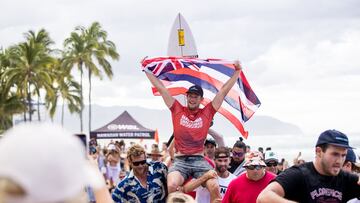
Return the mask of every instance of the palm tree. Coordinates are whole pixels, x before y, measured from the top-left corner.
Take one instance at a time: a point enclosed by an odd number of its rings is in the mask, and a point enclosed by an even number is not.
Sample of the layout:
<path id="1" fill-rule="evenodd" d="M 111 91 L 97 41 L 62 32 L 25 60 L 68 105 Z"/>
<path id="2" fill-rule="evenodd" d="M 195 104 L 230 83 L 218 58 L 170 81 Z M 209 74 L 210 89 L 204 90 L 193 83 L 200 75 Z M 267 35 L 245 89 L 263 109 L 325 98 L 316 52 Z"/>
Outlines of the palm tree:
<path id="1" fill-rule="evenodd" d="M 54 58 L 50 56 L 50 50 L 49 46 L 53 43 L 50 38 L 48 32 L 42 29 L 37 33 L 30 31 L 25 34 L 26 41 L 11 47 L 10 48 L 14 62 L 14 66 L 5 70 L 4 74 L 7 78 L 6 86 L 10 86 L 15 85 L 19 94 L 24 97 L 28 106 L 29 120 L 32 121 L 32 115 L 33 111 L 32 104 L 32 95 L 33 91 L 40 98 L 40 89 L 45 89 L 47 94 L 54 94 L 52 83 L 54 75 L 51 74 L 50 68 L 52 63 L 54 63 Z"/>
<path id="2" fill-rule="evenodd" d="M 64 66 L 70 68 L 77 66 L 80 72 L 80 95 L 82 103 L 81 102 L 80 119 L 80 129 L 83 133 L 83 116 L 82 118 L 83 110 L 83 87 L 82 89 L 83 65 L 88 70 L 89 86 L 89 132 L 91 129 L 91 86 L 92 88 L 91 80 L 92 74 L 102 79 L 102 72 L 99 68 L 98 65 L 102 68 L 107 76 L 111 79 L 113 74 L 111 65 L 106 58 L 108 56 L 113 59 L 117 60 L 119 58 L 119 54 L 117 53 L 115 44 L 107 39 L 107 32 L 103 30 L 98 22 L 94 22 L 87 30 L 85 27 L 80 26 L 76 27 L 75 31 L 71 33 L 71 36 L 65 40 L 64 44 L 65 48 Z"/>
<path id="3" fill-rule="evenodd" d="M 89 59 L 89 54 L 86 48 L 86 42 L 84 37 L 81 33 L 82 27 L 76 27 L 74 32 L 72 32 L 69 38 L 65 39 L 64 44 L 65 50 L 64 48 L 63 66 L 70 71 L 73 67 L 77 67 L 80 72 L 80 98 L 81 104 L 79 116 L 80 116 L 80 131 L 83 132 L 83 110 L 84 106 L 83 99 L 83 65 L 85 62 L 86 64 Z"/>
<path id="4" fill-rule="evenodd" d="M 26 109 L 22 102 L 20 97 L 10 90 L 11 88 L 10 86 L 6 86 L 6 77 L 4 74 L 5 70 L 9 67 L 11 63 L 9 51 L 7 50 L 0 50 L 0 134 L 11 127 L 13 125 L 12 120 L 13 115 L 17 113 L 21 113 L 25 111 Z"/>
<path id="5" fill-rule="evenodd" d="M 25 112 L 26 108 L 21 100 L 15 93 L 10 91 L 10 89 L 5 86 L 4 82 L 1 82 L 0 91 L 0 134 L 4 131 L 12 127 L 12 119 L 14 114 Z"/>
<path id="6" fill-rule="evenodd" d="M 96 60 L 100 67 L 96 66 L 95 62 L 87 64 L 89 85 L 89 133 L 91 130 L 91 92 L 92 84 L 91 79 L 93 74 L 101 79 L 102 79 L 102 72 L 100 68 L 105 72 L 106 76 L 110 79 L 112 79 L 113 74 L 111 65 L 106 57 L 109 57 L 114 60 L 119 60 L 119 55 L 117 52 L 115 44 L 111 41 L 107 39 L 107 32 L 101 28 L 101 26 L 98 22 L 94 22 L 89 28 L 85 30 L 85 35 L 88 41 L 91 46 L 91 58 Z"/>
<path id="7" fill-rule="evenodd" d="M 64 111 L 65 101 L 67 104 L 67 106 L 71 114 L 75 112 L 79 113 L 81 108 L 80 90 L 79 92 L 80 86 L 72 77 L 62 77 L 59 86 L 59 91 L 62 98 L 61 122 L 62 125 L 64 125 Z"/>
<path id="8" fill-rule="evenodd" d="M 50 38 L 47 32 L 43 29 L 36 34 L 34 31 L 31 30 L 27 33 L 24 34 L 26 39 L 29 41 L 33 41 L 33 42 L 38 44 L 43 45 L 44 51 L 46 53 L 51 53 L 55 51 L 49 48 L 54 43 Z M 40 115 L 40 105 L 41 103 L 40 98 L 41 100 L 40 94 L 40 90 L 35 88 L 32 94 L 35 95 L 37 95 L 37 113 L 39 122 L 41 120 Z M 55 92 L 51 91 L 46 91 L 46 94 L 48 98 L 50 96 Z M 53 114 L 50 113 L 51 119 L 54 115 L 54 112 Z M 55 64 L 55 59 L 54 62 Z M 51 63 L 50 66 L 52 65 Z"/>
<path id="9" fill-rule="evenodd" d="M 50 115 L 52 118 L 55 113 L 55 109 L 57 105 L 58 98 L 60 97 L 62 98 L 61 117 L 61 125 L 64 126 L 64 116 L 65 104 L 66 102 L 70 113 L 75 113 L 73 112 L 79 113 L 81 108 L 80 89 L 80 85 L 74 79 L 67 69 L 61 67 L 62 64 L 59 59 L 54 67 L 54 71 L 56 76 L 54 81 L 56 94 L 52 97 L 47 97 L 46 100 L 47 107 L 50 109 Z"/>

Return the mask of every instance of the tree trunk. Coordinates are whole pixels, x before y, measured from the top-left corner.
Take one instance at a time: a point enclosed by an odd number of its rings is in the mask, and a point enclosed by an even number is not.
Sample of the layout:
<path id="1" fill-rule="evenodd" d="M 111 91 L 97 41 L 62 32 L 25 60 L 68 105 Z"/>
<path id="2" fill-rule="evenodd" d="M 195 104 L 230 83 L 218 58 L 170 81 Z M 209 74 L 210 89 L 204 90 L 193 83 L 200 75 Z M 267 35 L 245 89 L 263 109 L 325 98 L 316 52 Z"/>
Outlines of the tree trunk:
<path id="1" fill-rule="evenodd" d="M 82 62 L 79 63 L 80 69 L 80 97 L 81 101 L 80 116 L 80 130 L 82 134 L 83 130 L 83 111 L 84 107 L 83 98 L 83 84 L 82 86 L 83 80 L 82 82 L 83 78 L 83 75 Z"/>
<path id="2" fill-rule="evenodd" d="M 64 107 L 65 103 L 64 100 L 66 99 L 63 98 L 62 108 L 61 115 L 61 125 L 64 126 Z"/>
<path id="3" fill-rule="evenodd" d="M 91 123 L 92 119 L 91 114 L 91 104 L 92 106 L 91 101 L 91 89 L 92 85 L 91 80 L 91 73 L 92 75 L 90 68 L 89 70 L 88 74 L 89 72 L 88 78 L 89 76 L 88 80 L 89 78 L 89 122 L 88 120 L 89 124 L 89 134 L 91 130 Z"/>
<path id="4" fill-rule="evenodd" d="M 28 90 L 27 95 L 28 104 L 29 110 L 28 108 L 29 116 L 29 121 L 32 122 L 32 108 L 31 97 L 30 88 L 30 84 L 28 84 L 28 88 L 27 92 Z"/>
<path id="5" fill-rule="evenodd" d="M 38 112 L 37 113 L 38 117 L 38 121 L 41 121 L 40 114 L 40 96 L 38 96 L 37 106 L 37 110 Z"/>
<path id="6" fill-rule="evenodd" d="M 21 98 L 24 100 L 22 101 L 25 107 L 26 107 L 26 101 L 25 96 L 27 95 L 23 95 L 23 92 L 21 92 Z M 24 122 L 27 122 L 26 111 L 25 109 L 23 113 Z"/>

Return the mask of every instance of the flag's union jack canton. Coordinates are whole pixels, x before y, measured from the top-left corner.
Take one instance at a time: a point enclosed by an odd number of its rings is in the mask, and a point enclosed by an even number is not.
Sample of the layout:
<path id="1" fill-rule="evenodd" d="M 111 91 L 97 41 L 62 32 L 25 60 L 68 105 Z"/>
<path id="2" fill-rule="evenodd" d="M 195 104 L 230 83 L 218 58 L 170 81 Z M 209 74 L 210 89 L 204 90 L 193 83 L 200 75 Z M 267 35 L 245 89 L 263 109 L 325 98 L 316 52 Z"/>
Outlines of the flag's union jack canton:
<path id="1" fill-rule="evenodd" d="M 187 89 L 194 84 L 199 85 L 204 89 L 204 99 L 202 102 L 203 106 L 212 101 L 216 94 L 227 80 L 233 75 L 235 69 L 232 61 L 228 61 L 219 59 L 205 59 L 176 57 L 157 57 L 155 58 L 147 58 L 142 61 L 142 70 L 152 72 L 156 77 L 160 79 L 173 96 L 186 93 Z M 246 139 L 249 133 L 244 130 L 243 123 L 250 119 L 251 117 L 259 107 L 261 103 L 250 86 L 243 72 L 241 72 L 237 82 L 227 95 L 221 107 L 218 111 L 230 121 L 241 133 Z M 154 95 L 160 95 L 155 88 L 153 88 Z"/>

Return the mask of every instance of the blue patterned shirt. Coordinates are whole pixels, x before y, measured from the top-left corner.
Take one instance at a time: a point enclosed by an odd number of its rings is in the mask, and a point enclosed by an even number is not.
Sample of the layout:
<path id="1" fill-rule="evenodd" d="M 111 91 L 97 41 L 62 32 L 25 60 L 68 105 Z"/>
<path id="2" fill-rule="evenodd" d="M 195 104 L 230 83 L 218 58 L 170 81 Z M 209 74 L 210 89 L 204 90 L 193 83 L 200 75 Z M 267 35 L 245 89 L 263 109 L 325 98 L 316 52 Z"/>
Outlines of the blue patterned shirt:
<path id="1" fill-rule="evenodd" d="M 119 183 L 112 194 L 112 198 L 115 202 L 122 203 L 120 202 L 143 203 L 165 203 L 167 194 L 167 183 L 166 185 L 167 167 L 163 163 L 159 162 L 151 163 L 149 165 L 147 177 L 147 188 L 145 188 L 141 185 L 139 180 L 135 177 L 132 170 L 128 176 Z"/>

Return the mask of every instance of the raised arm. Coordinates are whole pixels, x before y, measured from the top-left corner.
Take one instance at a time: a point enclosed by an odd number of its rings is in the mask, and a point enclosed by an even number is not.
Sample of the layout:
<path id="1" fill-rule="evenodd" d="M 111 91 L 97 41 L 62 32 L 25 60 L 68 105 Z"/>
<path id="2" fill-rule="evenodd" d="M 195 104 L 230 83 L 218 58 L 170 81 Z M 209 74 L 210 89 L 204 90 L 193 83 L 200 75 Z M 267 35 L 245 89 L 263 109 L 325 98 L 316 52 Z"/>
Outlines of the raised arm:
<path id="1" fill-rule="evenodd" d="M 237 59 L 234 64 L 235 68 L 235 71 L 232 76 L 222 87 L 213 99 L 212 104 L 215 110 L 218 110 L 220 107 L 225 97 L 230 90 L 233 86 L 237 80 L 241 71 L 242 68 L 239 61 Z"/>
<path id="2" fill-rule="evenodd" d="M 257 199 L 257 203 L 294 203 L 294 201 L 291 201 L 284 198 L 285 194 L 283 187 L 277 182 L 272 182 L 260 193 Z"/>
<path id="3" fill-rule="evenodd" d="M 164 101 L 168 108 L 170 108 L 173 104 L 175 100 L 170 94 L 166 88 L 158 78 L 157 78 L 151 73 L 145 71 L 146 75 L 151 83 L 158 91 L 161 95 Z"/>
<path id="4" fill-rule="evenodd" d="M 170 166 L 174 158 L 174 139 L 173 139 L 170 144 L 168 148 L 169 155 L 164 162 L 164 163 L 167 167 L 171 167 Z"/>
<path id="5" fill-rule="evenodd" d="M 208 134 L 212 136 L 214 138 L 216 142 L 219 146 L 220 147 L 225 147 L 224 140 L 223 136 L 221 134 L 214 130 L 210 128 L 208 131 Z"/>

